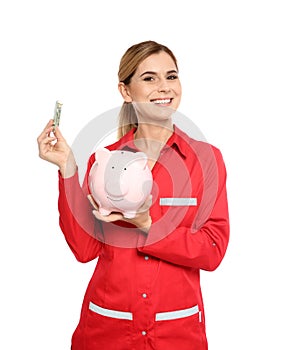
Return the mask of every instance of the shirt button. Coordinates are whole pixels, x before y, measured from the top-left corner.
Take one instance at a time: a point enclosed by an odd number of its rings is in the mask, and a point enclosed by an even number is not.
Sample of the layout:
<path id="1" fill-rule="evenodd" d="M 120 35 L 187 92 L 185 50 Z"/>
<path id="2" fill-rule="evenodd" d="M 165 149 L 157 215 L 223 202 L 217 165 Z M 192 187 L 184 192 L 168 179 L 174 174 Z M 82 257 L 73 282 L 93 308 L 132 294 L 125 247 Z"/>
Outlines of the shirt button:
<path id="1" fill-rule="evenodd" d="M 145 293 L 143 293 L 142 296 L 143 298 L 147 298 L 147 294 Z"/>
<path id="2" fill-rule="evenodd" d="M 149 256 L 145 256 L 144 258 L 145 260 L 149 260 Z"/>
<path id="3" fill-rule="evenodd" d="M 141 333 L 144 337 L 147 333 L 146 331 L 142 331 Z"/>

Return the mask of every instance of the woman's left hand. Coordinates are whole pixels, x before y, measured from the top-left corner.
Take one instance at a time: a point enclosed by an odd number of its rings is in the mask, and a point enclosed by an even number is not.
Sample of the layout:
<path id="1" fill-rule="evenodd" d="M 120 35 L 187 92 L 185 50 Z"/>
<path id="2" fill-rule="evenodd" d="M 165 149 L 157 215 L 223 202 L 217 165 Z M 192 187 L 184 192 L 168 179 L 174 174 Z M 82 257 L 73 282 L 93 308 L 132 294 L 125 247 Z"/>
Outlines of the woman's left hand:
<path id="1" fill-rule="evenodd" d="M 104 216 L 99 213 L 97 204 L 95 202 L 92 196 L 93 195 L 88 195 L 88 198 L 94 209 L 93 212 L 94 216 L 99 220 L 106 222 L 114 222 L 120 220 L 127 222 L 132 224 L 147 234 L 149 230 L 152 222 L 152 220 L 150 214 L 150 209 L 152 202 L 152 195 L 149 195 L 145 202 L 143 204 L 138 210 L 135 217 L 131 219 L 125 218 L 122 213 L 115 212 L 108 214 L 110 215 Z"/>

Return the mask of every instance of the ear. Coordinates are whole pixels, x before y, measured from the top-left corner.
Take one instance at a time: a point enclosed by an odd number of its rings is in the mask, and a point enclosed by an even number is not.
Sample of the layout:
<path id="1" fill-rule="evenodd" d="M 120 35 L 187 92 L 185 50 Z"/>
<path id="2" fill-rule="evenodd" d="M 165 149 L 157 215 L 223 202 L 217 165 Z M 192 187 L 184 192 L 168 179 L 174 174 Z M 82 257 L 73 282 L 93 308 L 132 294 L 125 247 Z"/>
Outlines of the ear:
<path id="1" fill-rule="evenodd" d="M 104 148 L 99 148 L 101 149 L 97 149 L 95 153 L 95 158 L 98 163 L 100 163 L 104 161 L 106 161 L 110 158 L 111 154 L 111 153 L 108 149 Z"/>
<path id="2" fill-rule="evenodd" d="M 129 103 L 133 101 L 131 97 L 131 96 L 128 86 L 123 83 L 124 82 L 119 82 L 118 85 L 119 92 L 120 92 L 125 102 Z"/>

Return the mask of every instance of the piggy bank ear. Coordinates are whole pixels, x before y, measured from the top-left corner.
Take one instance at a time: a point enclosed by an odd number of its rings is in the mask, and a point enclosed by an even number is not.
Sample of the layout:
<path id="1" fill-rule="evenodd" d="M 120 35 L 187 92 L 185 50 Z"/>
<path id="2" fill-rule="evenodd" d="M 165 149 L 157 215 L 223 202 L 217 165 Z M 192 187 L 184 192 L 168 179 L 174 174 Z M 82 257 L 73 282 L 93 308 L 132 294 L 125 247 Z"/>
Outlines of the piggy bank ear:
<path id="1" fill-rule="evenodd" d="M 111 155 L 111 151 L 107 150 L 109 149 L 103 148 L 99 148 L 101 149 L 97 149 L 95 153 L 95 158 L 98 164 L 99 163 L 104 162 L 108 160 L 109 159 Z"/>
<path id="2" fill-rule="evenodd" d="M 142 152 L 139 152 L 135 153 L 136 158 L 134 162 L 139 168 L 144 169 L 146 167 L 147 163 L 147 161 L 148 159 L 146 154 Z"/>

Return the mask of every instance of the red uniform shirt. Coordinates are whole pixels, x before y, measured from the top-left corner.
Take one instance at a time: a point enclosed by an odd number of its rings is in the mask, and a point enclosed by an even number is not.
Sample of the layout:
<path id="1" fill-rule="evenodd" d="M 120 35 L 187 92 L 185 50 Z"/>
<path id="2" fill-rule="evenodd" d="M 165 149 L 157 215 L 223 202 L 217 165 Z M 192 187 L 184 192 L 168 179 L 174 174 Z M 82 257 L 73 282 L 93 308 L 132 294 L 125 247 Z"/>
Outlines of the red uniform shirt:
<path id="1" fill-rule="evenodd" d="M 88 262 L 98 257 L 96 268 L 88 286 L 82 306 L 81 317 L 72 339 L 72 350 L 147 350 L 207 350 L 204 313 L 200 282 L 200 269 L 214 271 L 223 259 L 229 239 L 229 222 L 226 189 L 226 170 L 220 151 L 207 143 L 191 139 L 174 125 L 174 132 L 162 150 L 159 158 L 152 170 L 154 184 L 152 192 L 153 203 L 150 209 L 152 225 L 147 235 L 136 228 L 123 222 L 105 223 L 95 219 L 86 196 L 89 192 L 87 181 L 90 169 L 95 160 L 95 153 L 90 157 L 86 177 L 81 189 L 77 175 L 67 179 L 59 178 L 59 202 L 60 226 L 71 249 L 78 260 L 82 262 Z M 136 151 L 133 141 L 134 129 L 107 149 L 124 149 Z"/>

